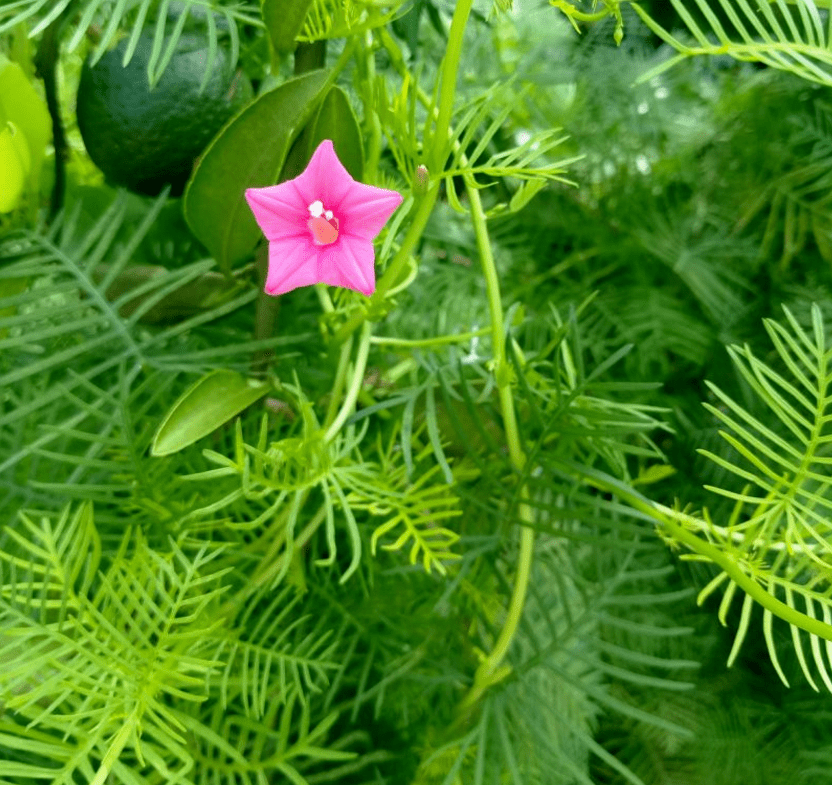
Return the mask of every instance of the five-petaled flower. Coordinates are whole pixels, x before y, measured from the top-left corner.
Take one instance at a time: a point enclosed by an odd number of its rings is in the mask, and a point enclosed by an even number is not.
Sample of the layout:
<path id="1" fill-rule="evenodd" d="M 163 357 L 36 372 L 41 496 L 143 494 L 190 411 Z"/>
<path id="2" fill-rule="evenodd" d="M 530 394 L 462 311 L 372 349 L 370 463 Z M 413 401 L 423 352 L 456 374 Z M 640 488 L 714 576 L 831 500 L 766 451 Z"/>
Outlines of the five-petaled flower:
<path id="1" fill-rule="evenodd" d="M 304 172 L 294 179 L 270 187 L 246 189 L 245 196 L 258 224 L 269 242 L 269 262 L 265 285 L 266 294 L 279 295 L 302 286 L 319 283 L 349 288 L 369 296 L 375 291 L 375 277 L 373 240 L 402 201 L 402 196 L 396 192 L 356 182 L 339 161 L 331 140 L 324 140 L 317 148 Z"/>

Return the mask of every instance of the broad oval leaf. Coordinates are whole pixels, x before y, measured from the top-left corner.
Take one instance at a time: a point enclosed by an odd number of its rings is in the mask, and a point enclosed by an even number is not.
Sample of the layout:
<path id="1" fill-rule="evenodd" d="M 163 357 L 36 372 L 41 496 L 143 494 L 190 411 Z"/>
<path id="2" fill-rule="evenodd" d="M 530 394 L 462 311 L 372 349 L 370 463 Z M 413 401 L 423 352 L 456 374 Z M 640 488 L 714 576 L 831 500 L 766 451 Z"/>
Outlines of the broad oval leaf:
<path id="1" fill-rule="evenodd" d="M 296 47 L 295 39 L 302 29 L 312 0 L 261 0 L 261 6 L 262 16 L 274 51 L 281 53 L 293 52 Z"/>
<path id="2" fill-rule="evenodd" d="M 328 71 L 318 70 L 297 77 L 258 97 L 218 134 L 203 155 L 186 188 L 184 196 L 184 212 L 187 224 L 225 271 L 248 255 L 256 245 L 260 231 L 244 198 L 245 188 L 274 185 L 282 169 L 289 147 L 299 131 L 310 119 L 322 96 L 328 77 Z"/>
<path id="3" fill-rule="evenodd" d="M 218 370 L 205 376 L 188 389 L 175 403 L 157 430 L 151 448 L 151 455 L 158 457 L 169 455 L 184 449 L 215 430 L 267 393 L 269 385 L 252 386 L 241 374 L 226 370 Z"/>
<path id="4" fill-rule="evenodd" d="M 346 94 L 340 87 L 334 86 L 328 92 L 322 103 L 314 124 L 310 148 L 312 152 L 324 138 L 332 140 L 334 148 L 339 159 L 353 178 L 358 181 L 362 180 L 364 160 L 361 131 L 354 112 Z"/>
<path id="5" fill-rule="evenodd" d="M 288 154 L 280 177 L 281 181 L 292 179 L 300 174 L 307 166 L 314 152 L 322 141 L 327 139 L 331 140 L 338 158 L 353 178 L 358 181 L 362 179 L 364 162 L 362 141 L 360 127 L 345 92 L 337 86 L 333 86 L 327 93 L 314 120 L 301 133 Z"/>

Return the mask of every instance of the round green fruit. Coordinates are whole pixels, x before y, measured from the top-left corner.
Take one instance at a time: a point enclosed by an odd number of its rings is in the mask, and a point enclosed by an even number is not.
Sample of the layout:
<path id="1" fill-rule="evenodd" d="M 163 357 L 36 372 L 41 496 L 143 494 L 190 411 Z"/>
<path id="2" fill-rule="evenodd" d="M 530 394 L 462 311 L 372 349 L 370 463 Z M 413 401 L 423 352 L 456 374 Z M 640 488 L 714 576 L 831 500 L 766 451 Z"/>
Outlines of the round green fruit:
<path id="1" fill-rule="evenodd" d="M 122 62 L 127 43 L 126 38 L 91 67 L 89 60 L 83 65 L 77 98 L 77 121 L 89 156 L 113 184 L 122 185 L 137 193 L 154 196 L 169 184 L 173 196 L 181 195 L 196 160 L 222 126 L 248 102 L 253 94 L 251 83 L 241 72 L 233 73 L 227 52 L 219 48 L 204 90 L 200 91 L 208 55 L 205 38 L 186 34 L 180 38 L 173 56 L 157 84 L 152 89 L 148 83 L 148 68 L 152 47 L 152 37 L 142 36 L 128 65 L 123 67 Z"/>

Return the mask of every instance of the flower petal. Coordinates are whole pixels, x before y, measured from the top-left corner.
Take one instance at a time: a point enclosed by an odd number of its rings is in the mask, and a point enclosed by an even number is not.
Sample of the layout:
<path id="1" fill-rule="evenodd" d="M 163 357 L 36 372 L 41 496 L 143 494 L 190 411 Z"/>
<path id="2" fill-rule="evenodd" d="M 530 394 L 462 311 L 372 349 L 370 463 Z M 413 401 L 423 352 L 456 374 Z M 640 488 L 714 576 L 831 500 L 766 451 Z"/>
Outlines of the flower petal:
<path id="1" fill-rule="evenodd" d="M 251 188 L 246 190 L 245 196 L 257 222 L 267 239 L 271 241 L 290 236 L 296 237 L 305 233 L 308 216 L 308 206 L 300 199 L 296 189 L 292 185 L 292 181 L 278 185 L 262 188 Z"/>
<path id="2" fill-rule="evenodd" d="M 331 285 L 345 287 L 369 296 L 375 291 L 374 249 L 372 243 L 364 239 L 340 237 L 337 243 L 322 248 L 319 253 L 319 263 L 320 281 Z"/>
<path id="3" fill-rule="evenodd" d="M 350 188 L 355 182 L 336 155 L 332 141 L 327 139 L 322 141 L 313 154 L 305 170 L 297 177 L 290 181 L 296 190 L 299 200 L 307 206 L 318 200 L 322 201 L 325 208 L 333 211 L 338 214 L 337 208 L 348 193 Z"/>
<path id="4" fill-rule="evenodd" d="M 386 222 L 403 201 L 402 195 L 395 191 L 379 188 L 354 181 L 346 198 L 339 207 L 340 231 L 353 237 L 371 240 L 377 236 Z"/>
<path id="5" fill-rule="evenodd" d="M 271 295 L 283 294 L 296 288 L 313 284 L 320 281 L 317 249 L 307 240 L 294 237 L 274 240 L 269 243 L 269 262 L 265 285 L 265 292 Z"/>
<path id="6" fill-rule="evenodd" d="M 337 157 L 331 140 L 322 140 L 304 172 L 292 181 L 297 188 L 299 200 L 308 206 L 318 200 L 322 201 L 326 209 L 338 217 L 342 224 L 341 231 L 346 231 L 356 237 L 371 240 L 380 232 L 382 227 L 402 201 L 402 196 L 398 192 L 360 183 L 354 180 Z"/>

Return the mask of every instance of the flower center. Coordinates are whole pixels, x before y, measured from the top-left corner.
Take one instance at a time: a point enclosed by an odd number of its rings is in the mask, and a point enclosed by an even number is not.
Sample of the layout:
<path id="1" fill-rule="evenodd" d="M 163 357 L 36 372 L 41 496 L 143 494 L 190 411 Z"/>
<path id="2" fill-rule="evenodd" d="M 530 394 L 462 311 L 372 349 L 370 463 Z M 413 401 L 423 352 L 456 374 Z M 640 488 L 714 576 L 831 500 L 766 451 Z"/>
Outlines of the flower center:
<path id="1" fill-rule="evenodd" d="M 339 220 L 333 214 L 331 210 L 325 210 L 322 201 L 317 200 L 308 206 L 310 217 L 306 223 L 312 234 L 313 242 L 317 245 L 326 245 L 334 243 L 337 240 L 339 232 Z"/>

